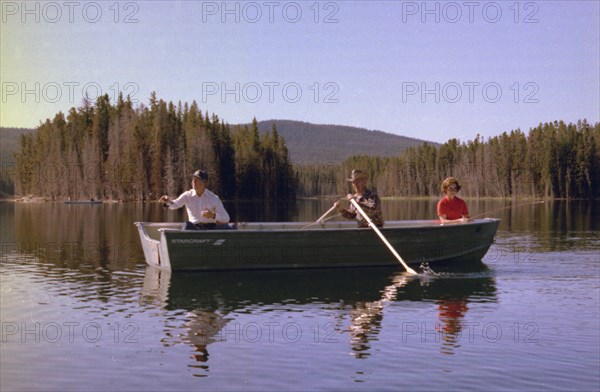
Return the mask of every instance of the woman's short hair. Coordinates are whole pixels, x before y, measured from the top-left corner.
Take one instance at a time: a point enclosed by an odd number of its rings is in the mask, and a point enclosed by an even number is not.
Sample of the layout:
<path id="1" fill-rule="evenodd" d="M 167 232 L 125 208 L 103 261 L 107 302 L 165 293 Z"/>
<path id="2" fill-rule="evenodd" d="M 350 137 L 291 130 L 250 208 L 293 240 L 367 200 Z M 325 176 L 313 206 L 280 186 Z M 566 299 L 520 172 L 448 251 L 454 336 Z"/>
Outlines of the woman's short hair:
<path id="1" fill-rule="evenodd" d="M 441 187 L 441 191 L 444 193 L 446 193 L 449 187 L 454 184 L 456 185 L 457 190 L 458 192 L 461 188 L 461 187 L 459 183 L 454 177 L 448 177 L 442 182 Z"/>

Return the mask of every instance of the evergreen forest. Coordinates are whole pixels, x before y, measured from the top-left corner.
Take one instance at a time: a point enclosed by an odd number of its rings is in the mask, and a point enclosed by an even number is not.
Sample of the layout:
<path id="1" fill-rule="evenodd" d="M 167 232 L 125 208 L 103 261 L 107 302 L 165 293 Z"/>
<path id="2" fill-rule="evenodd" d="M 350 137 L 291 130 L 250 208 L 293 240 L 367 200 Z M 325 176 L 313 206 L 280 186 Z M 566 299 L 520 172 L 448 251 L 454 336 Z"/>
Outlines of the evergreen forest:
<path id="1" fill-rule="evenodd" d="M 298 196 L 333 195 L 344 195 L 350 190 L 345 181 L 353 168 L 361 168 L 369 173 L 372 187 L 382 196 L 415 197 L 437 197 L 441 194 L 440 187 L 442 180 L 448 176 L 455 176 L 462 185 L 461 194 L 464 197 L 539 198 L 570 199 L 600 199 L 600 122 L 590 126 L 585 119 L 574 124 L 561 121 L 540 124 L 526 134 L 519 129 L 484 140 L 479 136 L 467 143 L 452 139 L 438 147 L 425 143 L 417 147 L 411 147 L 396 157 L 354 156 L 345 160 L 339 165 L 321 164 L 305 165 L 296 169 L 299 176 Z"/>
<path id="2" fill-rule="evenodd" d="M 202 113 L 196 102 L 175 104 L 158 99 L 153 92 L 147 104 L 134 107 L 130 99 L 121 97 L 113 104 L 107 95 L 98 97 L 95 103 L 85 99 L 80 108 L 71 108 L 67 115 L 60 112 L 40 125 L 35 132 L 21 135 L 15 156 L 13 181 L 15 194 L 43 197 L 48 199 L 153 200 L 164 194 L 175 196 L 190 187 L 191 174 L 200 167 L 210 173 L 210 189 L 224 199 L 261 199 L 266 200 L 345 195 L 350 189 L 346 179 L 355 167 L 369 172 L 371 186 L 382 196 L 413 197 L 439 197 L 441 180 L 448 176 L 455 176 L 462 184 L 461 197 L 478 197 L 600 199 L 600 122 L 593 125 L 584 120 L 568 124 L 562 121 L 543 123 L 525 133 L 518 129 L 485 140 L 479 135 L 467 142 L 452 139 L 441 145 L 426 143 L 404 149 L 395 156 L 354 155 L 340 162 L 291 164 L 289 147 L 274 123 L 270 130 L 260 132 L 256 118 L 248 125 L 231 126 L 215 114 Z"/>
<path id="3" fill-rule="evenodd" d="M 85 99 L 80 108 L 72 108 L 66 116 L 61 112 L 38 127 L 35 133 L 21 135 L 19 148 L 15 154 L 14 185 L 16 195 L 32 195 L 55 200 L 65 199 L 82 200 L 147 200 L 156 199 L 164 194 L 175 196 L 191 187 L 191 174 L 200 167 L 209 173 L 209 187 L 222 198 L 258 199 L 293 198 L 296 190 L 295 175 L 284 140 L 280 137 L 275 126 L 270 132 L 259 133 L 256 119 L 249 125 L 232 128 L 216 115 L 203 114 L 195 101 L 190 105 L 167 103 L 152 93 L 148 107 L 142 104 L 134 108 L 130 99 L 120 96 L 115 104 L 111 104 L 108 95 L 100 96 L 94 104 Z"/>

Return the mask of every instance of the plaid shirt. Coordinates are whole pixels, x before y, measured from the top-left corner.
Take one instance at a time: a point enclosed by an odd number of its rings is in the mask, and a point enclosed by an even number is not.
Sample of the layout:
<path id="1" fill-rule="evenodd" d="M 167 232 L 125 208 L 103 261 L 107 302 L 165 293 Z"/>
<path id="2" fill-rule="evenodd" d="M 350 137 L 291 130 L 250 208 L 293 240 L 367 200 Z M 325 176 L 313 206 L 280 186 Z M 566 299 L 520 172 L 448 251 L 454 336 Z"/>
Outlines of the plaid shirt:
<path id="1" fill-rule="evenodd" d="M 384 222 L 381 210 L 381 201 L 377 194 L 368 189 L 367 188 L 362 196 L 356 195 L 352 197 L 356 200 L 363 210 L 377 227 L 383 227 Z M 349 210 L 345 210 L 342 212 L 342 216 L 348 219 L 357 219 L 359 227 L 364 228 L 368 227 L 368 223 L 351 203 Z"/>

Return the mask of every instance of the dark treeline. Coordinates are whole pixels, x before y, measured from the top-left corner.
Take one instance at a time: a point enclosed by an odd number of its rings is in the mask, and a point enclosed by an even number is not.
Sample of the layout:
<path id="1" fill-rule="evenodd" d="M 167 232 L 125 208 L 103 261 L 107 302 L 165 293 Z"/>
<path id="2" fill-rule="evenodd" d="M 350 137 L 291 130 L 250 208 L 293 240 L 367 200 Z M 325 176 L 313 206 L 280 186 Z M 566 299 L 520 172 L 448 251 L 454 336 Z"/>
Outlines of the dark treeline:
<path id="1" fill-rule="evenodd" d="M 15 159 L 14 158 L 14 153 L 17 149 L 19 144 L 19 136 L 23 134 L 33 132 L 33 130 L 24 128 L 20 128 L 0 127 L 0 161 L 2 165 L 2 168 L 0 172 L 0 198 L 10 197 L 14 195 L 14 181 L 13 176 Z"/>
<path id="2" fill-rule="evenodd" d="M 175 105 L 158 99 L 153 92 L 148 105 L 133 106 L 131 100 L 121 97 L 112 105 L 107 95 L 98 98 L 94 104 L 84 100 L 82 107 L 71 109 L 66 117 L 62 112 L 39 126 L 35 133 L 22 135 L 15 159 L 14 182 L 15 194 L 51 198 L 134 200 L 154 199 L 164 193 L 175 195 L 190 187 L 191 172 L 202 167 L 211 174 L 211 188 L 223 198 L 255 199 L 279 199 L 346 194 L 349 190 L 346 178 L 353 168 L 361 168 L 370 174 L 371 184 L 382 196 L 435 197 L 440 195 L 439 184 L 447 176 L 456 176 L 463 186 L 460 195 L 468 197 L 600 198 L 600 122 L 590 126 L 585 120 L 567 124 L 562 121 L 540 124 L 526 134 L 517 129 L 485 140 L 478 136 L 466 143 L 453 139 L 438 147 L 426 143 L 406 150 L 396 157 L 354 156 L 338 163 L 291 166 L 287 146 L 274 124 L 270 132 L 260 133 L 256 119 L 249 125 L 231 127 L 216 115 L 203 114 L 196 103 Z"/>
<path id="3" fill-rule="evenodd" d="M 142 104 L 135 108 L 129 98 L 121 97 L 112 105 L 107 94 L 99 97 L 94 104 L 85 99 L 81 108 L 72 108 L 66 116 L 60 112 L 39 126 L 34 134 L 21 135 L 19 148 L 15 155 L 15 193 L 19 195 L 32 195 L 55 199 L 85 199 L 140 200 L 154 199 L 163 194 L 176 195 L 191 186 L 191 173 L 201 167 L 210 174 L 210 188 L 223 198 L 253 199 L 292 198 L 295 194 L 296 180 L 285 142 L 274 127 L 268 133 L 259 133 L 256 119 L 248 126 L 232 128 L 216 115 L 203 114 L 195 102 L 175 105 L 156 98 L 156 94 L 152 93 L 148 107 Z"/>
<path id="4" fill-rule="evenodd" d="M 297 168 L 300 196 L 345 195 L 349 189 L 345 179 L 353 168 L 361 168 L 369 172 L 372 186 L 382 195 L 412 197 L 417 196 L 436 197 L 440 195 L 440 183 L 447 176 L 456 176 L 462 184 L 461 196 L 470 197 L 533 197 L 556 198 L 600 198 L 600 122 L 592 126 L 585 120 L 572 124 L 566 124 L 562 121 L 551 123 L 540 124 L 526 134 L 518 129 L 484 141 L 480 136 L 464 144 L 453 138 L 438 148 L 425 143 L 418 147 L 412 147 L 397 157 L 354 156 L 337 165 L 304 165 Z"/>

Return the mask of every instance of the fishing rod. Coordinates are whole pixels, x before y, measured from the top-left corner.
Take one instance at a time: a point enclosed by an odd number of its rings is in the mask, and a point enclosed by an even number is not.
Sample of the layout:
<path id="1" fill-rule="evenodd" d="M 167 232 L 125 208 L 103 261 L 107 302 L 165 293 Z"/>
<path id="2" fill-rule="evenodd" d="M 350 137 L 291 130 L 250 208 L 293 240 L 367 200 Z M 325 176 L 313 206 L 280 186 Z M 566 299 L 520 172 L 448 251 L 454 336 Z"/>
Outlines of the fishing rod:
<path id="1" fill-rule="evenodd" d="M 471 217 L 471 219 L 475 219 L 475 218 L 490 214 L 494 212 L 500 211 L 512 208 L 531 205 L 540 204 L 542 204 L 546 201 L 542 200 L 541 201 L 531 202 L 518 204 L 516 205 L 511 205 L 491 210 L 492 211 L 487 211 L 481 214 L 476 215 Z"/>
<path id="2" fill-rule="evenodd" d="M 311 227 L 318 224 L 323 224 L 329 220 L 337 217 L 342 215 L 339 212 L 338 214 L 330 216 L 326 218 L 320 218 L 320 219 L 301 228 L 298 230 L 303 230 L 307 228 Z"/>
<path id="3" fill-rule="evenodd" d="M 325 219 L 325 217 L 331 213 L 332 211 L 336 209 L 336 206 L 334 205 L 326 212 L 319 218 L 314 222 L 307 225 L 301 228 L 300 230 L 302 230 L 317 224 L 322 224 L 328 220 L 338 216 L 341 215 L 338 213 L 337 215 L 329 217 Z M 338 201 L 342 199 L 340 199 L 335 200 Z"/>

